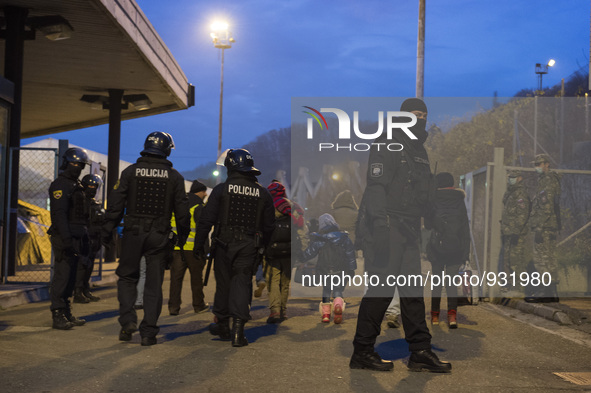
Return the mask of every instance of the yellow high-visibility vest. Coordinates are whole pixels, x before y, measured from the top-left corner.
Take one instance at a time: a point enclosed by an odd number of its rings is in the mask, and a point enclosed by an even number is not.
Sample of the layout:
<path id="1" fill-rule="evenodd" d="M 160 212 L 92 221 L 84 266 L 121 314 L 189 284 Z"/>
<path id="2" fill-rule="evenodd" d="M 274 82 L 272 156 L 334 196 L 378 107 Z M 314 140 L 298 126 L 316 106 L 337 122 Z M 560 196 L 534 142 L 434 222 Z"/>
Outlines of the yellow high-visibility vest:
<path id="1" fill-rule="evenodd" d="M 194 218 L 194 212 L 197 207 L 204 204 L 199 203 L 190 208 L 190 232 L 188 236 L 187 240 L 183 248 L 184 250 L 188 251 L 192 251 L 194 248 L 195 235 L 196 231 L 196 226 Z M 173 212 L 171 219 L 172 232 L 178 233 L 176 226 L 176 222 L 175 217 Z M 175 245 L 174 250 L 180 250 L 180 247 L 176 246 Z"/>

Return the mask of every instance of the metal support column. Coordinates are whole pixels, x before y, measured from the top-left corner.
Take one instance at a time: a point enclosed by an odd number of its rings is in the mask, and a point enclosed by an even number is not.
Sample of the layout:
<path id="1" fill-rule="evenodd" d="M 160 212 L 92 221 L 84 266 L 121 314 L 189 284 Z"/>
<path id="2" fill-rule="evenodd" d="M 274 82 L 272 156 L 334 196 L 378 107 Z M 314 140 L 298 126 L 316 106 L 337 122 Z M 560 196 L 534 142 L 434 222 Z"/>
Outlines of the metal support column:
<path id="1" fill-rule="evenodd" d="M 109 129 L 108 152 L 107 193 L 107 207 L 108 205 L 108 195 L 114 187 L 119 177 L 120 144 L 121 132 L 121 118 L 123 90 L 117 89 L 109 89 Z M 116 260 L 115 246 L 106 251 L 105 260 L 107 262 L 112 262 Z"/>
<path id="2" fill-rule="evenodd" d="M 12 6 L 4 7 L 4 14 L 6 26 L 4 77 L 14 84 L 14 104 L 11 111 L 7 151 L 20 147 L 20 139 L 22 108 L 23 71 L 24 63 L 24 42 L 27 38 L 25 30 L 25 24 L 28 13 L 28 9 Z M 6 204 L 6 227 L 4 243 L 6 250 L 6 275 L 14 275 L 16 264 L 16 250 L 17 216 L 19 181 L 19 153 L 18 149 L 14 149 L 11 159 L 6 166 L 5 179 L 10 179 L 11 183 L 6 188 L 5 200 Z"/>

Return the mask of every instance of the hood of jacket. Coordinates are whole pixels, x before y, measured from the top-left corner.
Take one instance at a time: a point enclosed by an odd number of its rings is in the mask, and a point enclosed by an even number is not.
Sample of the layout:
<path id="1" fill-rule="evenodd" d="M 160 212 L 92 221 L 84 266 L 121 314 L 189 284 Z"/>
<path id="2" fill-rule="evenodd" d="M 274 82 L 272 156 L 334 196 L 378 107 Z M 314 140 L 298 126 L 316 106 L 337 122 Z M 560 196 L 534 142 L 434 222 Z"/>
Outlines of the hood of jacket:
<path id="1" fill-rule="evenodd" d="M 350 208 L 358 211 L 358 206 L 351 191 L 346 190 L 339 193 L 335 198 L 331 205 L 331 209 L 344 208 Z"/>

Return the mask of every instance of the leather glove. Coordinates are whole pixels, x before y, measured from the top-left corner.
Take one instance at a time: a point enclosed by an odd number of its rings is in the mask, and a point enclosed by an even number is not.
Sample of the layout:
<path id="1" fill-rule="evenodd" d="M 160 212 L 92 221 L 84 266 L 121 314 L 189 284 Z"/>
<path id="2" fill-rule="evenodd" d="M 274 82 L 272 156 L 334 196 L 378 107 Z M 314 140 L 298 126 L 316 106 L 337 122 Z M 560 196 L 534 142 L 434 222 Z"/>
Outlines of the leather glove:
<path id="1" fill-rule="evenodd" d="M 206 255 L 202 247 L 195 247 L 193 251 L 193 254 L 196 259 L 200 260 L 204 260 L 206 257 Z"/>
<path id="2" fill-rule="evenodd" d="M 173 257 L 171 252 L 167 253 L 166 252 L 164 259 L 164 264 L 165 270 L 170 270 L 171 265 L 173 261 Z"/>
<path id="3" fill-rule="evenodd" d="M 542 232 L 540 231 L 536 231 L 534 240 L 536 244 L 538 244 L 543 243 L 543 239 Z"/>
<path id="4" fill-rule="evenodd" d="M 511 235 L 510 236 L 510 244 L 514 246 L 518 244 L 519 239 L 519 235 L 515 234 Z"/>
<path id="5" fill-rule="evenodd" d="M 74 247 L 70 246 L 70 247 L 65 248 L 64 253 L 67 258 L 74 258 L 78 256 L 78 254 Z"/>

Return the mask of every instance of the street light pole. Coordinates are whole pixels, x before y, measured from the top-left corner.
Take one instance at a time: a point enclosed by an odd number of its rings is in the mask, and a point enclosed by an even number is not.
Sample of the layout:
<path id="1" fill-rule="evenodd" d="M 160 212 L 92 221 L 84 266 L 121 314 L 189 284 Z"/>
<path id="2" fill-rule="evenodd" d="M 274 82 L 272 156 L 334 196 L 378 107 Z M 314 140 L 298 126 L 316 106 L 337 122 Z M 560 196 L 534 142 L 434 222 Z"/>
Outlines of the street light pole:
<path id="1" fill-rule="evenodd" d="M 225 48 L 221 48 L 221 76 L 220 93 L 219 116 L 219 122 L 218 141 L 217 154 L 216 159 L 221 156 L 222 146 L 222 136 L 223 102 L 223 91 L 224 69 L 224 54 Z M 220 168 L 218 168 L 218 175 L 216 180 L 216 184 L 220 184 L 221 175 Z"/>
<path id="2" fill-rule="evenodd" d="M 541 93 L 543 89 L 542 80 L 543 74 L 547 74 L 549 70 L 549 66 L 550 67 L 554 66 L 555 62 L 556 61 L 552 59 L 546 64 L 536 63 L 535 68 L 535 72 L 538 76 L 538 94 L 542 94 Z"/>
<path id="3" fill-rule="evenodd" d="M 218 142 L 217 155 L 216 159 L 220 157 L 222 152 L 222 135 L 223 113 L 223 96 L 224 74 L 224 59 L 225 49 L 229 49 L 235 41 L 228 29 L 228 24 L 224 22 L 214 22 L 211 26 L 212 31 L 210 35 L 212 38 L 215 47 L 221 49 L 221 71 L 220 94 L 219 119 Z M 216 181 L 216 185 L 221 182 L 221 166 L 217 170 L 218 173 Z"/>

